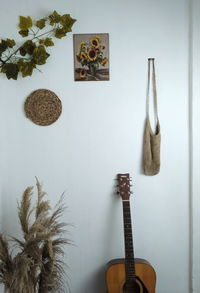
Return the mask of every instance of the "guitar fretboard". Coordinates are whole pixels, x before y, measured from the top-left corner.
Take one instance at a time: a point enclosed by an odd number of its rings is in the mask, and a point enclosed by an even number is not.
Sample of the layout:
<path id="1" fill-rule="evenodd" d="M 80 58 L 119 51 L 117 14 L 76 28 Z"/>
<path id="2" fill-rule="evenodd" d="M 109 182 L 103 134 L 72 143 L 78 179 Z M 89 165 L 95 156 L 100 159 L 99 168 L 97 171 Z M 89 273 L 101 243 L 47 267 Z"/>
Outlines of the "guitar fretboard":
<path id="1" fill-rule="evenodd" d="M 123 200 L 123 215 L 124 229 L 124 233 L 125 253 L 125 262 L 126 276 L 126 280 L 130 281 L 134 279 L 135 279 L 135 270 L 134 251 L 133 247 L 132 230 L 131 217 L 130 208 L 130 204 L 129 200 Z"/>

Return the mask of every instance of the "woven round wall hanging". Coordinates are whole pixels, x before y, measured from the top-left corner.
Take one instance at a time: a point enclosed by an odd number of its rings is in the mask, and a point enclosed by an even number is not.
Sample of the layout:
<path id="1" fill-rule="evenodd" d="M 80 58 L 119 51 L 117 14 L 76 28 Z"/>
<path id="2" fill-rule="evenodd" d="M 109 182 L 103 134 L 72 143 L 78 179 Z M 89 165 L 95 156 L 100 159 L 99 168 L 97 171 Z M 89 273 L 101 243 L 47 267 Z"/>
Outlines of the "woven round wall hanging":
<path id="1" fill-rule="evenodd" d="M 28 118 L 38 125 L 46 126 L 51 124 L 55 122 L 59 117 L 62 111 L 62 105 L 60 100 L 57 96 L 56 94 L 49 90 L 45 89 L 38 89 L 30 94 L 26 100 L 25 103 L 24 107 L 27 118 Z"/>

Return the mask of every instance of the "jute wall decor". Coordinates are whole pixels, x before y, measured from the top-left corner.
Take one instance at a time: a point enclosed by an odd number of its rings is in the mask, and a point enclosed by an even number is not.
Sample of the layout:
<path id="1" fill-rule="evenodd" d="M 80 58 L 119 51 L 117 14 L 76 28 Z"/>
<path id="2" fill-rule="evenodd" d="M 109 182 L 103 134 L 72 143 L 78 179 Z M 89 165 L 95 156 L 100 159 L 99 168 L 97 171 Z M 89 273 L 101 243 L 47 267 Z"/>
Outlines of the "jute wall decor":
<path id="1" fill-rule="evenodd" d="M 51 124 L 55 122 L 59 117 L 62 111 L 62 105 L 60 100 L 57 96 L 56 94 L 49 90 L 45 89 L 38 89 L 29 95 L 25 102 L 24 108 L 25 110 L 26 116 L 35 123 L 39 125 L 46 126 Z"/>
<path id="2" fill-rule="evenodd" d="M 147 105 L 146 112 L 146 122 L 144 135 L 143 154 L 143 160 L 144 174 L 150 176 L 152 176 L 158 174 L 160 170 L 160 154 L 161 136 L 161 132 L 159 120 L 158 115 L 157 99 L 156 80 L 154 58 L 149 58 L 148 61 L 148 83 L 147 88 L 146 107 Z M 152 85 L 154 101 L 155 117 L 156 123 L 155 132 L 152 131 L 150 120 L 149 106 L 150 92 L 149 94 L 150 89 L 151 71 L 151 66 L 152 68 Z"/>

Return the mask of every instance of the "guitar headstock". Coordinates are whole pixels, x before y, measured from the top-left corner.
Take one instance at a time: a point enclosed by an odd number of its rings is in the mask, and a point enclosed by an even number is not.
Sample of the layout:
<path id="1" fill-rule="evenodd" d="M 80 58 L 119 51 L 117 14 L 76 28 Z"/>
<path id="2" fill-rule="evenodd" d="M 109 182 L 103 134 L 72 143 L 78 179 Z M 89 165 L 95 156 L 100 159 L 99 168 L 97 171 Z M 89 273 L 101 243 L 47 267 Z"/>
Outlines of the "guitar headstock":
<path id="1" fill-rule="evenodd" d="M 119 174 L 117 175 L 118 187 L 118 192 L 122 198 L 122 200 L 129 200 L 130 195 L 132 192 L 130 190 L 130 186 L 131 186 L 130 182 L 131 182 L 130 176 L 127 172 L 126 174 Z"/>

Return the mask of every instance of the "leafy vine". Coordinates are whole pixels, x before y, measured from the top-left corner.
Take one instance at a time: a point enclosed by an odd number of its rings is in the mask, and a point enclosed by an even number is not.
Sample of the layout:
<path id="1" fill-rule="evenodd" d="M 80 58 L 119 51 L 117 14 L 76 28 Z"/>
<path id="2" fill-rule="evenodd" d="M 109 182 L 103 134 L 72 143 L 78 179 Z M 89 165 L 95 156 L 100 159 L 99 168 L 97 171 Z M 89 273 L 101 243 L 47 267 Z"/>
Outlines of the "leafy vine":
<path id="1" fill-rule="evenodd" d="M 47 17 L 35 21 L 34 22 L 30 16 L 19 16 L 19 26 L 20 30 L 18 32 L 23 38 L 28 38 L 22 45 L 18 46 L 17 45 L 14 39 L 8 39 L 10 38 L 0 40 L 0 72 L 6 74 L 7 79 L 12 79 L 17 80 L 20 72 L 23 77 L 31 76 L 34 69 L 39 70 L 38 66 L 45 64 L 47 59 L 50 55 L 47 51 L 49 47 L 54 46 L 53 37 L 60 39 L 66 36 L 68 32 L 72 32 L 72 27 L 76 20 L 74 19 L 68 14 L 60 15 L 55 11 Z"/>

